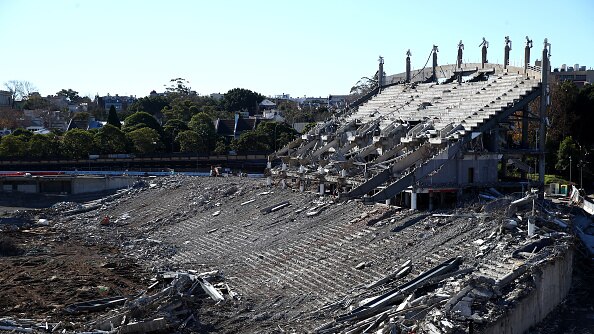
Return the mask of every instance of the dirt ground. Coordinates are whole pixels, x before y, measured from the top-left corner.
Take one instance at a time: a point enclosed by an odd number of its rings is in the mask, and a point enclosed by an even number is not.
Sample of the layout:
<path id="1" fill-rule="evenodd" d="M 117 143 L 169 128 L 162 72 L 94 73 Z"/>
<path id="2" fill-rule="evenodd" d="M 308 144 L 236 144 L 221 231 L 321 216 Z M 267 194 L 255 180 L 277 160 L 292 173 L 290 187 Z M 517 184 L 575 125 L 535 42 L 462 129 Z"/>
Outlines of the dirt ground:
<path id="1" fill-rule="evenodd" d="M 64 311 L 65 307 L 73 303 L 113 296 L 136 294 L 146 287 L 143 270 L 132 261 L 121 257 L 117 248 L 108 246 L 86 245 L 74 240 L 70 240 L 47 226 L 2 233 L 0 243 L 11 246 L 13 256 L 0 256 L 0 308 L 2 316 L 13 316 L 19 318 L 44 318 L 50 320 L 80 320 L 80 316 L 72 316 Z"/>

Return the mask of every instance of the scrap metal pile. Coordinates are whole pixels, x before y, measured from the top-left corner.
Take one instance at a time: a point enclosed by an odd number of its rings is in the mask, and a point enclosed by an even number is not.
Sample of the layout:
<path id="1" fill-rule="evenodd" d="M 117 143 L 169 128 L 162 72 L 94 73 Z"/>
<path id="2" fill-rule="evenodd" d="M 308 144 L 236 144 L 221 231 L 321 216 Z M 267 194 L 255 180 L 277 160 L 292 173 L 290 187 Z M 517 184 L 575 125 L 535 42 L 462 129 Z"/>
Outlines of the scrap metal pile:
<path id="1" fill-rule="evenodd" d="M 91 249 L 108 247 L 114 251 L 101 253 L 99 278 L 110 278 L 91 282 L 93 294 L 80 295 L 79 300 L 57 301 L 43 309 L 18 307 L 17 311 L 5 312 L 1 324 L 3 330 L 74 332 L 86 331 L 105 332 L 306 332 L 359 332 L 378 330 L 446 332 L 476 330 L 493 323 L 533 289 L 532 273 L 566 253 L 571 241 L 567 229 L 568 221 L 550 201 L 535 200 L 532 212 L 533 195 L 515 198 L 483 193 L 482 199 L 489 198 L 488 202 L 471 199 L 463 206 L 445 211 L 421 212 L 384 205 L 367 206 L 355 201 L 336 202 L 335 198 L 321 197 L 317 194 L 267 187 L 265 181 L 242 178 L 199 178 L 171 176 L 147 180 L 136 187 L 103 199 L 82 205 L 59 205 L 57 210 L 36 211 L 32 219 L 45 219 L 42 226 L 29 228 L 44 233 L 29 234 L 16 241 L 16 246 L 25 249 L 34 236 L 44 243 L 44 234 L 70 245 L 79 244 Z M 108 282 L 124 275 L 122 268 L 109 269 L 123 257 L 143 279 L 121 293 Z M 41 264 L 35 262 L 20 275 L 34 282 L 46 279 L 44 273 L 32 271 Z M 38 254 L 30 251 L 23 254 L 0 257 L 3 264 L 30 259 Z M 5 294 L 17 288 L 19 283 L 4 275 L 0 281 Z M 111 287 L 101 298 L 98 286 Z M 14 300 L 15 306 L 4 305 L 9 310 L 27 300 Z"/>

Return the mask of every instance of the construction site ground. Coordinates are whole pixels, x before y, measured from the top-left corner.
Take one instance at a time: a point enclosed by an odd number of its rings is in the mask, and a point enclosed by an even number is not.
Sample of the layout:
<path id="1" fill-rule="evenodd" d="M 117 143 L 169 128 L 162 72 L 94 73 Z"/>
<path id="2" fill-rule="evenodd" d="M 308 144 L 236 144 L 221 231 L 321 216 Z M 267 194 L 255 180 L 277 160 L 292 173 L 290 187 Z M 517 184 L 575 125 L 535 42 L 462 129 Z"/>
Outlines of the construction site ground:
<path id="1" fill-rule="evenodd" d="M 83 331 L 98 315 L 92 312 L 72 314 L 64 310 L 71 304 L 107 297 L 137 295 L 146 290 L 157 273 L 171 271 L 208 272 L 218 270 L 224 273 L 226 285 L 238 296 L 217 304 L 206 297 L 193 312 L 195 323 L 184 332 L 251 333 L 308 332 L 335 318 L 364 297 L 380 294 L 403 282 L 396 281 L 370 288 L 364 287 L 392 272 L 409 259 L 413 263 L 408 279 L 448 259 L 459 257 L 463 259 L 462 269 L 474 266 L 473 260 L 481 250 L 476 240 L 487 240 L 500 228 L 498 220 L 481 213 L 481 205 L 473 204 L 454 209 L 429 213 L 381 205 L 365 205 L 355 201 L 334 203 L 332 198 L 275 187 L 266 187 L 265 181 L 235 177 L 214 178 L 172 176 L 141 180 L 136 187 L 85 203 L 61 202 L 49 208 L 24 211 L 5 210 L 1 235 L 0 278 L 0 317 L 62 323 L 61 329 Z M 591 271 L 577 271 L 576 284 L 567 302 L 559 307 L 534 333 L 590 333 L 594 313 L 591 294 L 586 283 Z M 506 275 L 489 269 L 489 264 L 514 262 L 495 250 L 483 256 L 485 275 Z"/>

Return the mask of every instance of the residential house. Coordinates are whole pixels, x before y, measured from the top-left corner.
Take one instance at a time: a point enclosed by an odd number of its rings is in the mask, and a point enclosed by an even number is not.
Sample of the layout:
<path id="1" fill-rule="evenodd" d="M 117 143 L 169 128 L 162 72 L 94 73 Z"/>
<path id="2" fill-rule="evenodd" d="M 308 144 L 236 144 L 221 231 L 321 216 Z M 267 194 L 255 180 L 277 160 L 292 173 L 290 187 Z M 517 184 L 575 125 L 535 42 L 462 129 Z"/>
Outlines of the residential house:
<path id="1" fill-rule="evenodd" d="M 217 134 L 224 137 L 228 140 L 237 139 L 243 132 L 247 131 L 254 130 L 261 121 L 261 119 L 255 118 L 241 118 L 237 113 L 233 120 L 225 120 L 217 119 L 215 122 L 215 129 Z"/>
<path id="2" fill-rule="evenodd" d="M 348 102 L 348 99 L 349 95 L 330 95 L 328 98 L 328 108 L 331 109 L 336 109 L 345 108 Z"/>
<path id="3" fill-rule="evenodd" d="M 264 99 L 263 101 L 259 103 L 259 109 L 262 111 L 271 110 L 276 108 L 276 104 L 268 99 Z"/>
<path id="4" fill-rule="evenodd" d="M 0 90 L 0 107 L 11 107 L 12 105 L 12 96 L 11 92 L 7 91 Z"/>
<path id="5" fill-rule="evenodd" d="M 137 100 L 136 97 L 130 96 L 120 96 L 117 94 L 114 96 L 109 95 L 101 97 L 96 96 L 96 100 L 99 108 L 105 110 L 107 113 L 110 109 L 113 105 L 117 112 L 126 111 L 129 105 L 133 103 Z"/>
<path id="6" fill-rule="evenodd" d="M 101 128 L 104 124 L 105 122 L 96 121 L 94 117 L 89 117 L 89 119 L 71 119 L 69 124 L 67 130 L 71 130 L 76 128 L 86 130 Z"/>

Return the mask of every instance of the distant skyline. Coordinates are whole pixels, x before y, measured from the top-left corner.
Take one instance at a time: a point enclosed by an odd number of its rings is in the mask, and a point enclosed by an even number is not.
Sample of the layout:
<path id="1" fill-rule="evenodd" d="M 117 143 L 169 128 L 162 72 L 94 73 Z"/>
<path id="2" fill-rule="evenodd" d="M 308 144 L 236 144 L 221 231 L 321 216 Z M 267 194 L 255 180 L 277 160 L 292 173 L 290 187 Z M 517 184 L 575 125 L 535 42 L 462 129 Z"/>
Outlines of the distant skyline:
<path id="1" fill-rule="evenodd" d="M 351 87 L 363 76 L 372 76 L 377 69 L 379 55 L 384 57 L 386 75 L 404 72 L 406 51 L 411 49 L 413 69 L 423 68 L 433 44 L 439 45 L 438 64 L 454 63 L 458 41 L 464 42 L 464 62 L 480 62 L 480 44 L 484 36 L 489 42 L 488 61 L 502 64 L 505 35 L 512 39 L 511 64 L 522 64 L 526 34 L 533 40 L 532 62 L 541 56 L 544 37 L 551 43 L 551 67 L 582 65 L 594 68 L 594 46 L 591 42 L 594 31 L 594 1 L 423 1 L 362 1 L 340 0 L 261 1 L 221 0 L 214 1 L 16 0 L 0 0 L 0 90 L 5 90 L 4 83 L 10 80 L 26 80 L 35 85 L 43 96 L 70 88 L 85 96 L 114 94 L 145 96 L 152 90 L 163 92 L 170 79 L 180 77 L 189 81 L 191 88 L 201 94 L 224 93 L 233 88 L 245 88 L 269 96 L 289 94 L 293 97 L 348 94 Z"/>

